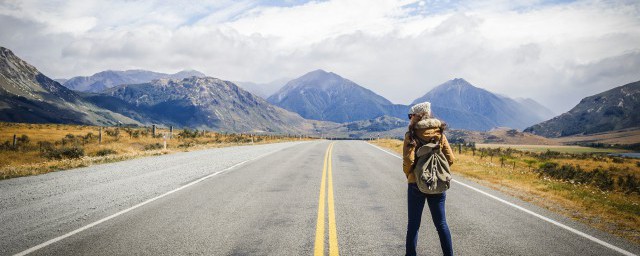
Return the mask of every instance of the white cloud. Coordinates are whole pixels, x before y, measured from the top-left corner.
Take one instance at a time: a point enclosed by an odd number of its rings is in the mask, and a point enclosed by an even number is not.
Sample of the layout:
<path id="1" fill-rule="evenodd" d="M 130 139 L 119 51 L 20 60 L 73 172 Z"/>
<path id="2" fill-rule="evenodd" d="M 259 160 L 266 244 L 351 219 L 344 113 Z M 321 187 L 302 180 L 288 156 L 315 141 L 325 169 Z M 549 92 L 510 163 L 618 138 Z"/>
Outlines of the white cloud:
<path id="1" fill-rule="evenodd" d="M 321 68 L 338 73 L 398 103 L 408 103 L 433 87 L 454 77 L 462 77 L 480 87 L 513 97 L 531 97 L 559 112 L 568 110 L 582 98 L 640 78 L 637 68 L 640 60 L 640 4 L 632 1 L 582 1 L 570 3 L 550 4 L 539 1 L 376 1 L 350 0 L 311 2 L 297 5 L 267 6 L 254 1 L 167 2 L 160 1 L 13 1 L 0 3 L 0 45 L 8 47 L 53 78 L 92 74 L 101 70 L 139 68 L 165 72 L 173 72 L 188 68 L 198 69 L 210 75 L 230 80 L 265 82 L 282 77 L 295 77 L 314 69 Z"/>

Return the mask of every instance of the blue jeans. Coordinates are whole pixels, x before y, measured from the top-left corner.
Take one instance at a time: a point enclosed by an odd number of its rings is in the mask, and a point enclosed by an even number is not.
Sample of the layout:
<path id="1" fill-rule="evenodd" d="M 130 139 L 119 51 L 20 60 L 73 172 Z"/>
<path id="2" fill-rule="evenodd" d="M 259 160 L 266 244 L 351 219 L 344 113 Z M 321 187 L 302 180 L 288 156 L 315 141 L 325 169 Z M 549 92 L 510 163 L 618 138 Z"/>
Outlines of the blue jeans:
<path id="1" fill-rule="evenodd" d="M 406 255 L 411 256 L 416 255 L 416 251 L 419 227 L 421 222 L 421 218 L 426 199 L 432 218 L 434 224 L 438 233 L 442 250 L 444 255 L 453 255 L 452 241 L 449 229 L 446 222 L 445 211 L 445 205 L 446 193 L 430 195 L 421 192 L 415 183 L 408 183 L 408 220 L 406 240 Z"/>

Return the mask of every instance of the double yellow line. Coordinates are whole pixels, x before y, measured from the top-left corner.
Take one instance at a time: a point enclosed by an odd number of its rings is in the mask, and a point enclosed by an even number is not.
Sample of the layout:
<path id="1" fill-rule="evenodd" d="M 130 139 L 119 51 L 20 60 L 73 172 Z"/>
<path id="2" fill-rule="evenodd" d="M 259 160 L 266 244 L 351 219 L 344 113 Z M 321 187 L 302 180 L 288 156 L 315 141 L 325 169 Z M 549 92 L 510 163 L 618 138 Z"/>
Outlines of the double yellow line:
<path id="1" fill-rule="evenodd" d="M 329 241 L 329 256 L 338 256 L 339 254 L 337 235 L 335 216 L 334 201 L 332 175 L 332 154 L 334 143 L 331 143 L 328 147 L 325 155 L 322 176 L 321 184 L 318 207 L 318 212 L 316 228 L 316 232 L 314 250 L 314 256 L 319 256 L 324 255 L 325 216 L 325 188 L 328 182 L 328 191 L 327 195 L 328 207 Z"/>

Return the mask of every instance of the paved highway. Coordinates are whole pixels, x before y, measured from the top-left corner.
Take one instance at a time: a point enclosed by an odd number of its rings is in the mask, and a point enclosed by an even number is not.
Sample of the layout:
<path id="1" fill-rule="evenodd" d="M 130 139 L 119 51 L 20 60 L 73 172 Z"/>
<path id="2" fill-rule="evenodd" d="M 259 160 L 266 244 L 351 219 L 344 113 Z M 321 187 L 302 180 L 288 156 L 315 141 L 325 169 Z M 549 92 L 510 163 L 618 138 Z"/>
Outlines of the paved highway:
<path id="1" fill-rule="evenodd" d="M 0 246 L 2 254 L 63 255 L 365 255 L 403 255 L 406 220 L 406 182 L 401 169 L 401 160 L 395 155 L 361 141 L 315 141 L 302 143 L 288 143 L 209 150 L 141 159 L 31 177 L 0 181 L 0 227 L 2 231 Z M 456 255 L 632 255 L 640 253 L 640 247 L 587 227 L 454 175 L 455 182 L 447 193 L 447 215 Z M 436 232 L 425 208 L 418 249 L 420 255 L 441 255 Z M 90 187 L 83 184 L 92 180 Z"/>

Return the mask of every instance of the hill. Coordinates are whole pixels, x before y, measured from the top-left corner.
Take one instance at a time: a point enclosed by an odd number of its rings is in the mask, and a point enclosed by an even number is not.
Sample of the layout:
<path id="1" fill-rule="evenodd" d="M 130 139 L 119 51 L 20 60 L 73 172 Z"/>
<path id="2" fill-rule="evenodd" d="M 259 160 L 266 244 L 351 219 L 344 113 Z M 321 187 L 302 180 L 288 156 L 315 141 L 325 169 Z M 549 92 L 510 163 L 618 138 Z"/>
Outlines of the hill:
<path id="1" fill-rule="evenodd" d="M 573 108 L 569 111 L 554 118 L 532 126 L 524 130 L 527 132 L 547 137 L 561 137 L 573 135 L 585 135 L 618 130 L 628 128 L 640 127 L 640 81 L 620 86 L 612 89 L 583 99 Z"/>
<path id="2" fill-rule="evenodd" d="M 0 121 L 34 123 L 59 123 L 82 124 L 110 125 L 119 124 L 138 124 L 138 122 L 131 119 L 107 110 L 99 108 L 87 102 L 77 94 L 61 85 L 40 72 L 33 66 L 16 56 L 8 48 L 0 47 Z"/>

